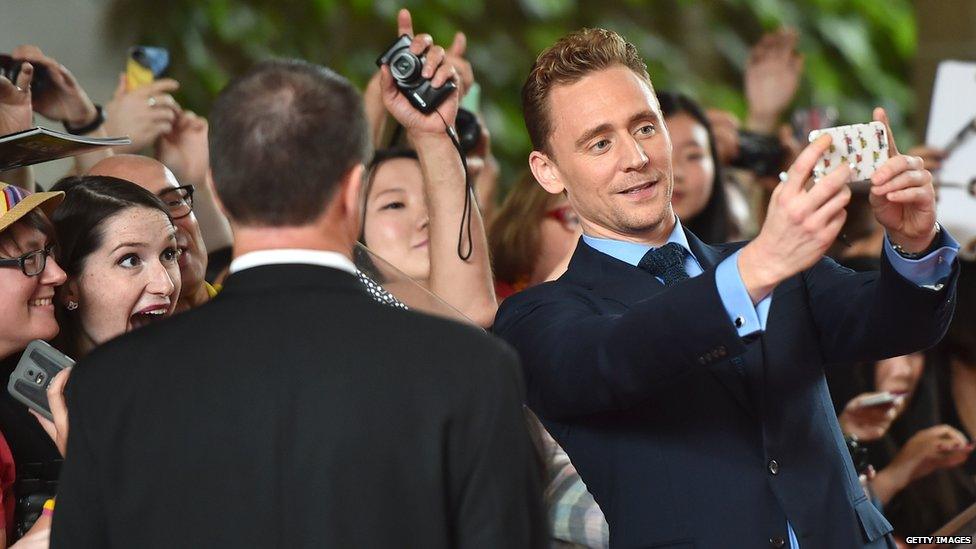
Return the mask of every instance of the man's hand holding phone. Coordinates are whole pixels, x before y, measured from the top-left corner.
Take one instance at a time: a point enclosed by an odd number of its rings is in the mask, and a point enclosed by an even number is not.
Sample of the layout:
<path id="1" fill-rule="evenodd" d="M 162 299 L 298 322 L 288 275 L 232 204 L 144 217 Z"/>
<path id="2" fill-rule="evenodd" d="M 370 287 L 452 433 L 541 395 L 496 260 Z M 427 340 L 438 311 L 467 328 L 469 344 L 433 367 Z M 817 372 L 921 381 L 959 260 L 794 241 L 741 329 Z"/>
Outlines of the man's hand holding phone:
<path id="1" fill-rule="evenodd" d="M 851 191 L 847 183 L 851 168 L 845 165 L 838 166 L 828 173 L 815 185 L 808 186 L 814 167 L 820 158 L 831 147 L 832 139 L 828 134 L 818 138 L 803 150 L 789 169 L 783 182 L 774 189 L 769 204 L 767 216 L 759 235 L 739 252 L 738 265 L 741 278 L 753 302 L 757 303 L 770 294 L 779 283 L 818 262 L 837 237 L 846 219 L 845 208 L 851 198 Z"/>
<path id="2" fill-rule="evenodd" d="M 886 230 L 891 242 L 909 253 L 920 253 L 929 248 L 936 236 L 936 202 L 932 173 L 925 169 L 923 158 L 899 154 L 884 109 L 875 108 L 874 119 L 885 124 L 887 130 L 890 158 L 871 177 L 870 202 L 877 220 Z"/>

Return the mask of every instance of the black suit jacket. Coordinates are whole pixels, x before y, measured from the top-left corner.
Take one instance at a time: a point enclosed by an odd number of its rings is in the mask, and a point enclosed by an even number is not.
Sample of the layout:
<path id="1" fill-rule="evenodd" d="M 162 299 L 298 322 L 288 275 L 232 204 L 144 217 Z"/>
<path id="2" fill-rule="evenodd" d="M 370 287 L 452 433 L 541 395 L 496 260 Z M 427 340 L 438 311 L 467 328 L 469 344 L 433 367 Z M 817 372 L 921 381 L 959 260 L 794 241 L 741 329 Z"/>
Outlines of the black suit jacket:
<path id="1" fill-rule="evenodd" d="M 668 289 L 647 273 L 580 243 L 566 272 L 559 280 L 532 288 L 505 300 L 496 318 L 495 331 L 519 350 L 526 374 L 529 404 L 568 454 L 608 519 L 614 547 L 778 547 L 787 537 L 787 517 L 797 533 L 801 549 L 883 547 L 890 525 L 864 495 L 852 466 L 825 384 L 823 363 L 875 359 L 925 348 L 940 339 L 951 316 L 954 279 L 940 292 L 918 288 L 884 264 L 880 273 L 856 274 L 826 259 L 776 287 L 764 335 L 741 339 L 729 319 L 716 289 L 715 266 L 742 245 L 707 246 L 686 230 L 691 248 L 705 272 Z"/>
<path id="2" fill-rule="evenodd" d="M 53 526 L 53 548 L 425 547 L 539 547 L 547 536 L 536 469 L 523 415 L 520 373 L 514 353 L 505 345 L 471 327 L 374 303 L 354 276 L 334 269 L 308 265 L 281 265 L 250 268 L 230 276 L 221 294 L 209 304 L 109 342 L 80 362 L 67 387 L 71 432 Z"/>

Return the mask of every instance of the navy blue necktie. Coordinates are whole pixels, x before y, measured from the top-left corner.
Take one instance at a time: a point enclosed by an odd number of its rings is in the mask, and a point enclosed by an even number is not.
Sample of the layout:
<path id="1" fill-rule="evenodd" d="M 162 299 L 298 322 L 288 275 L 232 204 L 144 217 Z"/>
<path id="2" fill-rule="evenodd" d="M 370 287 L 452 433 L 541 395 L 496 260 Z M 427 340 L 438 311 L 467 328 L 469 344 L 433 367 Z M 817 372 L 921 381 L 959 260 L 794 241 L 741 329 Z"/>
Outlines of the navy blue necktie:
<path id="1" fill-rule="evenodd" d="M 669 287 L 689 277 L 684 267 L 684 262 L 688 253 L 686 249 L 676 242 L 670 242 L 659 248 L 649 250 L 639 262 L 638 267 L 662 279 L 665 286 Z"/>

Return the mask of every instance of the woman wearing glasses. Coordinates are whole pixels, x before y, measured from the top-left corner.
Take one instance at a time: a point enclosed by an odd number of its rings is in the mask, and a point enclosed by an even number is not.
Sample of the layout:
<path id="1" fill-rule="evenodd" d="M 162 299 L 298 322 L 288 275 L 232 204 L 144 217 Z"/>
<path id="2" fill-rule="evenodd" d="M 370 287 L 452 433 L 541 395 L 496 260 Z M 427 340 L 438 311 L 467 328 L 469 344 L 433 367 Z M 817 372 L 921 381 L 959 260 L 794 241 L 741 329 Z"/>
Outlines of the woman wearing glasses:
<path id="1" fill-rule="evenodd" d="M 16 365 L 19 354 L 32 339 L 52 339 L 58 332 L 53 302 L 56 288 L 65 282 L 66 275 L 51 255 L 56 242 L 54 229 L 48 217 L 63 198 L 63 194 L 55 192 L 30 193 L 20 188 L 0 183 L 0 362 L 0 368 L 3 372 L 3 386 Z M 0 548 L 15 538 L 16 528 L 14 518 L 15 498 L 29 495 L 22 485 L 14 489 L 14 455 L 18 464 L 44 463 L 61 458 L 58 451 L 42 429 L 28 414 L 25 407 L 11 398 L 4 389 L 0 395 L 0 530 Z"/>
<path id="2" fill-rule="evenodd" d="M 526 288 L 543 282 L 564 271 L 581 235 L 579 219 L 564 195 L 551 195 L 540 187 L 530 172 L 526 172 L 508 194 L 489 230 L 489 242 L 496 281 L 496 293 L 500 300 Z"/>
<path id="3" fill-rule="evenodd" d="M 56 346 L 76 360 L 111 338 L 171 315 L 175 308 L 180 289 L 179 251 L 175 228 L 167 206 L 150 192 L 129 181 L 106 176 L 86 176 L 61 180 L 52 189 L 65 192 L 65 200 L 52 218 L 61 242 L 56 257 L 67 274 L 67 281 L 58 291 L 56 302 L 61 332 Z"/>

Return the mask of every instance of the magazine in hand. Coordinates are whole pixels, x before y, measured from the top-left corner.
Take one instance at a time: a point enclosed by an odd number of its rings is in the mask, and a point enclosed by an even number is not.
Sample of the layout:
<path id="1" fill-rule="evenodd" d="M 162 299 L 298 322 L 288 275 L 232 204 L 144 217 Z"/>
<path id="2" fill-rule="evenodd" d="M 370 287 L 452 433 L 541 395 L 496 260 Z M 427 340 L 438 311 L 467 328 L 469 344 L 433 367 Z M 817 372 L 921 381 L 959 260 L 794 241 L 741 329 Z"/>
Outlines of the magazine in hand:
<path id="1" fill-rule="evenodd" d="M 39 127 L 31 129 L 11 134 L 0 136 L 0 171 L 8 170 L 72 156 L 88 153 L 104 147 L 131 144 L 129 137 L 109 138 L 101 138 L 73 135 Z"/>

